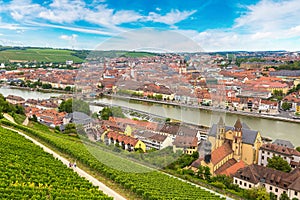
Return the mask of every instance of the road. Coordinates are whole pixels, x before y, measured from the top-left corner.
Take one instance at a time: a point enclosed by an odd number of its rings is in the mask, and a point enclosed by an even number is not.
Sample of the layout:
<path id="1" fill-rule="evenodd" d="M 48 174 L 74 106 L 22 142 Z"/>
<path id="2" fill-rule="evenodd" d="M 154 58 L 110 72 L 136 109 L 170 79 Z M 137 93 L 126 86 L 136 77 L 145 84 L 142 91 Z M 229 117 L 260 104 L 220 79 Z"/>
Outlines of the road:
<path id="1" fill-rule="evenodd" d="M 107 194 L 107 195 L 112 197 L 117 200 L 126 200 L 126 199 L 116 192 L 89 174 L 83 170 L 78 167 L 72 167 L 73 170 L 80 176 L 85 178 L 90 181 L 93 185 L 99 188 L 99 190 L 103 191 L 103 193 Z M 39 146 L 46 152 L 50 154 L 55 158 L 59 159 L 62 163 L 68 166 L 69 166 L 70 161 L 63 157 L 34 139 L 23 133 L 14 129 L 8 127 L 2 126 L 3 128 L 11 130 L 23 136 L 27 139 L 31 141 L 35 144 Z"/>

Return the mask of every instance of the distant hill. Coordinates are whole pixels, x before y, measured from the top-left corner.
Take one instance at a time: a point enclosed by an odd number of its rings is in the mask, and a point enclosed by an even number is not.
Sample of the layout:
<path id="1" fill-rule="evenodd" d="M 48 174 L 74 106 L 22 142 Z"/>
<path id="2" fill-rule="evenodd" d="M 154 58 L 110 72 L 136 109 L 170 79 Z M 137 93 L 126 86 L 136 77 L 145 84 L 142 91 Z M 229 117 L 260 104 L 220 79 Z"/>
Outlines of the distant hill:
<path id="1" fill-rule="evenodd" d="M 81 63 L 86 60 L 102 57 L 134 57 L 132 58 L 139 57 L 150 57 L 158 54 L 146 52 L 124 51 L 102 51 L 80 50 L 58 49 L 48 48 L 26 47 L 12 47 L 0 46 L 0 63 L 19 62 L 24 63 L 29 62 L 64 63 L 68 60 L 73 60 L 74 63 Z"/>
<path id="2" fill-rule="evenodd" d="M 76 55 L 76 51 L 71 50 L 55 49 L 44 48 L 16 47 L 1 47 L 0 50 L 0 61 L 1 63 L 5 63 L 17 61 L 22 62 L 42 62 L 51 63 L 49 62 L 58 63 L 65 63 L 67 59 L 68 60 L 73 60 L 74 63 L 80 63 L 84 60 Z"/>

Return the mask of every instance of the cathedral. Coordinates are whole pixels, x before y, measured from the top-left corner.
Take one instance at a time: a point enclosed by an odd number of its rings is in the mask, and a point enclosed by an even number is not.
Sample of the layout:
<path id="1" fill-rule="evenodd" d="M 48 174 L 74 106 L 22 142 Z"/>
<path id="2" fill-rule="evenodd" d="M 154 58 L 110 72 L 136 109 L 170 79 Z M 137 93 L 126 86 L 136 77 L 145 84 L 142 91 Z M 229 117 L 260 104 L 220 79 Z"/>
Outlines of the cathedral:
<path id="1" fill-rule="evenodd" d="M 229 175 L 233 173 L 239 168 L 246 166 L 246 165 L 257 164 L 258 160 L 258 155 L 259 149 L 262 144 L 262 139 L 260 133 L 257 131 L 251 130 L 245 123 L 241 123 L 240 119 L 237 120 L 234 127 L 226 126 L 221 116 L 218 123 L 212 126 L 209 132 L 207 141 L 203 142 L 203 155 L 198 159 L 198 164 L 209 167 L 213 175 L 220 174 L 224 174 Z"/>

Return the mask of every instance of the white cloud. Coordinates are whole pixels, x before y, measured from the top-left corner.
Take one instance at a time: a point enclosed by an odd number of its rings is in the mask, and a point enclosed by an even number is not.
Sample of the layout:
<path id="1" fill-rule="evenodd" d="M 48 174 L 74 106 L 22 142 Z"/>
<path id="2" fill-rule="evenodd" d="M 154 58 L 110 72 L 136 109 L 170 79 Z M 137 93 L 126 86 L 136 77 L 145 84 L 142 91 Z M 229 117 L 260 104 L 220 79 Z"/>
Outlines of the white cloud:
<path id="1" fill-rule="evenodd" d="M 188 18 L 190 16 L 196 12 L 196 10 L 188 11 L 180 11 L 176 9 L 177 10 L 172 10 L 168 13 L 164 15 L 159 14 L 152 12 L 150 12 L 148 17 L 146 17 L 146 20 L 149 21 L 157 22 L 166 24 L 171 25 L 173 25 Z"/>
<path id="2" fill-rule="evenodd" d="M 83 18 L 84 13 L 86 12 L 85 5 L 84 1 L 78 0 L 55 0 L 50 4 L 50 8 L 43 11 L 38 14 L 38 17 L 49 20 L 50 21 L 60 23 L 65 23 L 63 22 L 69 23 L 74 22 Z"/>
<path id="3" fill-rule="evenodd" d="M 134 11 L 126 10 L 115 11 L 114 9 L 110 9 L 108 8 L 104 5 L 98 5 L 95 10 L 86 10 L 84 17 L 84 20 L 91 23 L 107 27 L 112 27 L 125 23 L 133 22 L 137 21 L 143 17 L 138 13 Z"/>
<path id="4" fill-rule="evenodd" d="M 170 12 L 163 15 L 153 12 L 143 15 L 138 11 L 130 10 L 119 10 L 108 8 L 104 1 L 100 0 L 93 1 L 90 5 L 87 5 L 84 0 L 53 0 L 49 5 L 49 2 L 41 4 L 42 5 L 34 3 L 30 0 L 14 0 L 9 3 L 4 3 L 0 4 L 0 11 L 3 12 L 9 13 L 14 20 L 22 24 L 42 24 L 47 25 L 44 27 L 62 28 L 63 25 L 67 27 L 63 29 L 78 31 L 88 33 L 92 33 L 108 35 L 107 33 L 113 32 L 114 33 L 120 33 L 126 31 L 126 29 L 119 26 L 125 23 L 144 22 L 150 21 L 163 23 L 170 26 L 171 28 L 175 28 L 174 24 L 186 19 L 197 11 L 187 11 L 171 10 Z M 103 28 L 102 30 L 96 28 L 93 30 L 83 27 L 76 27 L 75 24 L 80 21 L 85 21 Z M 95 6 L 95 2 L 97 2 L 98 6 Z M 155 10 L 160 11 L 160 7 Z"/>
<path id="5" fill-rule="evenodd" d="M 60 38 L 61 39 L 69 41 L 75 41 L 78 36 L 79 35 L 73 34 L 71 35 L 61 35 Z"/>
<path id="6" fill-rule="evenodd" d="M 235 24 L 231 28 L 225 29 L 216 29 L 208 30 L 198 33 L 189 32 L 191 38 L 198 42 L 203 48 L 209 51 L 230 50 L 280 50 L 284 49 L 289 50 L 295 50 L 299 48 L 292 38 L 300 37 L 300 23 L 299 19 L 300 7 L 300 0 L 285 0 L 281 1 L 263 0 L 254 5 L 246 6 L 247 11 L 235 20 Z"/>
<path id="7" fill-rule="evenodd" d="M 281 1 L 263 0 L 258 3 L 254 5 L 247 6 L 247 13 L 243 15 L 235 20 L 236 24 L 235 23 L 235 28 L 244 28 L 249 29 L 255 31 L 259 30 L 262 31 L 269 31 L 281 29 L 286 29 L 292 26 L 296 26 L 300 24 L 299 20 L 300 6 L 300 0 L 287 0 Z"/>
<path id="8" fill-rule="evenodd" d="M 44 23 L 30 22 L 25 23 L 31 26 L 40 27 L 48 27 L 61 29 L 66 30 L 74 31 L 78 32 L 87 33 L 103 35 L 111 36 L 115 34 L 117 33 L 115 32 L 114 32 L 104 29 L 106 30 L 102 29 L 98 28 L 99 29 L 91 29 L 87 27 L 79 27 L 71 26 L 61 25 L 57 25 Z"/>
<path id="9" fill-rule="evenodd" d="M 29 0 L 14 0 L 7 4 L 2 4 L 1 7 L 2 7 L 1 10 L 9 12 L 13 19 L 19 21 L 17 20 L 22 20 L 25 18 L 33 18 L 35 13 L 37 13 L 41 12 L 44 8 L 38 4 L 34 4 Z"/>

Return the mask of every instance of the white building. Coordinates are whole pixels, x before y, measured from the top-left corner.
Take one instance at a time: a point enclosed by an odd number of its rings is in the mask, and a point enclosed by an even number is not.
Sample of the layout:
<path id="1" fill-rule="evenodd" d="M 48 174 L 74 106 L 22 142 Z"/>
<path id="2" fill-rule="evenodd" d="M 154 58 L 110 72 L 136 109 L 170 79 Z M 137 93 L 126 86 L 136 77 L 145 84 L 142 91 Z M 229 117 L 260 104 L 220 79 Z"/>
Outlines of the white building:
<path id="1" fill-rule="evenodd" d="M 155 149 L 160 150 L 169 146 L 172 146 L 173 140 L 173 138 L 169 135 L 164 135 L 160 134 L 150 131 L 139 131 L 134 134 L 134 137 L 140 140 L 145 143 L 146 147 L 147 150 L 151 149 Z"/>
<path id="2" fill-rule="evenodd" d="M 260 147 L 258 160 L 258 164 L 263 166 L 267 166 L 268 162 L 268 159 L 273 157 L 274 156 L 278 156 L 282 158 L 288 162 L 292 168 L 296 168 L 300 163 L 300 152 L 297 151 L 297 150 L 287 147 L 275 144 L 267 143 L 269 144 L 264 144 Z"/>
<path id="3" fill-rule="evenodd" d="M 273 169 L 258 165 L 253 164 L 239 170 L 234 174 L 233 179 L 233 183 L 244 189 L 249 189 L 253 187 L 264 187 L 268 193 L 273 192 L 276 196 L 278 200 L 282 194 L 282 193 L 286 193 L 290 199 L 295 198 L 300 199 L 300 170 L 298 167 L 289 173 L 284 172 Z"/>

